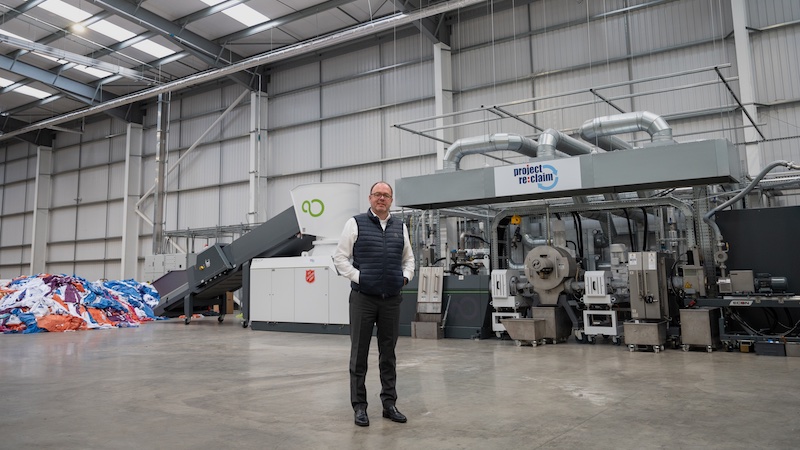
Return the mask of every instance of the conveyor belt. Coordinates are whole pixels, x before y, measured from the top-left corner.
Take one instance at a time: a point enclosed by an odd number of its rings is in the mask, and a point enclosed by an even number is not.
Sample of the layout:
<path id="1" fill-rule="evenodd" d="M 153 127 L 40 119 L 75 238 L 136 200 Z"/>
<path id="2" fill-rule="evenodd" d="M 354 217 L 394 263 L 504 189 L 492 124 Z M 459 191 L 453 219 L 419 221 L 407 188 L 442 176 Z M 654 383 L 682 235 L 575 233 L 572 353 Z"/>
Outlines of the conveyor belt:
<path id="1" fill-rule="evenodd" d="M 220 305 L 220 310 L 224 311 L 225 294 L 243 288 L 243 279 L 249 275 L 249 262 L 257 257 L 297 256 L 312 248 L 313 236 L 299 236 L 299 228 L 293 208 L 289 208 L 241 237 L 228 244 L 216 244 L 197 255 L 196 264 L 185 271 L 170 272 L 152 283 L 161 295 L 161 300 L 154 310 L 155 314 L 171 317 L 185 315 L 187 325 L 193 313 L 207 310 L 209 306 Z M 246 328 L 249 318 L 249 286 L 245 286 L 242 308 L 244 315 L 244 325 Z"/>

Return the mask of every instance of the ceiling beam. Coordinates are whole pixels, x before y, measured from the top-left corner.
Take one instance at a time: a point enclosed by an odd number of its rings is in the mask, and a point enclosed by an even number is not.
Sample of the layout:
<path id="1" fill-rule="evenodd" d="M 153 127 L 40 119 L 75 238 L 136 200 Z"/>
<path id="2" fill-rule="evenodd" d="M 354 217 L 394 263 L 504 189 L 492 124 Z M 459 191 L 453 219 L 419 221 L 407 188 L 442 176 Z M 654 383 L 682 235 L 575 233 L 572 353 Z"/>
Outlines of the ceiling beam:
<path id="1" fill-rule="evenodd" d="M 32 144 L 38 146 L 52 147 L 55 135 L 53 131 L 45 129 L 23 133 L 15 137 L 21 140 Z M 6 133 L 17 130 L 29 125 L 30 124 L 10 117 L 0 117 L 0 136 Z"/>
<path id="2" fill-rule="evenodd" d="M 426 17 L 414 22 L 414 24 L 425 37 L 435 44 L 442 42 L 440 36 L 443 34 L 438 32 L 440 20 L 436 17 Z M 398 11 L 405 13 L 421 8 L 421 7 L 412 0 L 391 0 Z"/>
<path id="3" fill-rule="evenodd" d="M 315 15 L 324 11 L 338 7 L 352 2 L 355 0 L 330 0 L 323 3 L 315 5 L 257 25 L 215 39 L 216 43 L 224 44 L 241 39 L 275 28 L 282 26 L 295 21 Z"/>
<path id="4" fill-rule="evenodd" d="M 243 57 L 226 49 L 222 46 L 206 39 L 188 30 L 182 25 L 173 22 L 136 4 L 123 0 L 87 0 L 124 18 L 164 37 L 180 46 L 212 67 L 221 68 L 242 60 Z M 239 83 L 250 89 L 254 88 L 252 84 L 253 78 L 244 73 L 237 73 L 228 75 Z"/>
<path id="5" fill-rule="evenodd" d="M 47 0 L 30 0 L 20 5 L 10 9 L 10 11 L 0 15 L 0 23 L 5 23 L 21 15 L 34 8 Z"/>

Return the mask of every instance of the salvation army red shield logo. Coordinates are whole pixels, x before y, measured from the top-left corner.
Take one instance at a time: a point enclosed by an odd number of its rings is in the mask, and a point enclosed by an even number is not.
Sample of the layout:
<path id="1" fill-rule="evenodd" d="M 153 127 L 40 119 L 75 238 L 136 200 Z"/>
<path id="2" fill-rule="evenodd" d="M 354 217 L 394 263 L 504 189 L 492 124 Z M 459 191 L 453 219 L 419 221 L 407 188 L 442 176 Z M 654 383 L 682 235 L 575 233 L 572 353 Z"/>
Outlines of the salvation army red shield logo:
<path id="1" fill-rule="evenodd" d="M 306 270 L 305 277 L 307 283 L 313 283 L 315 280 L 315 271 L 313 270 Z"/>

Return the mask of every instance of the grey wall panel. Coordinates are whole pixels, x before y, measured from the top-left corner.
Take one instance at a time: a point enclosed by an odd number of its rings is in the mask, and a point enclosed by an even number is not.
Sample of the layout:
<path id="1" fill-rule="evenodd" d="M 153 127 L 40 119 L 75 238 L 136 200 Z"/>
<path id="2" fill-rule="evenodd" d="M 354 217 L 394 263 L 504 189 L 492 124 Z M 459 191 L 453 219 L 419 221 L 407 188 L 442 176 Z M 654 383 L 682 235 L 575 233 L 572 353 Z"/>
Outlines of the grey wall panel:
<path id="1" fill-rule="evenodd" d="M 79 205 L 77 213 L 77 240 L 103 238 L 106 236 L 107 214 L 107 205 L 104 203 L 80 206 Z"/>
<path id="2" fill-rule="evenodd" d="M 36 157 L 29 157 L 27 160 L 27 169 L 28 179 L 35 180 L 37 173 L 38 160 L 38 156 Z"/>
<path id="3" fill-rule="evenodd" d="M 711 38 L 719 38 L 719 45 L 723 44 L 721 39 L 730 29 L 730 7 L 729 2 L 711 2 L 704 0 L 684 0 L 667 3 L 648 8 L 630 12 L 631 49 L 633 54 L 644 53 L 656 49 L 665 48 Z"/>
<path id="4" fill-rule="evenodd" d="M 7 162 L 6 165 L 5 183 L 13 183 L 28 179 L 29 158 L 19 159 Z M 32 158 L 35 162 L 36 158 Z"/>
<path id="5" fill-rule="evenodd" d="M 32 243 L 32 236 L 33 216 L 33 212 L 27 212 L 23 215 L 24 219 L 22 231 L 23 236 L 21 244 L 28 246 Z M 30 262 L 29 257 L 25 262 Z M 28 255 L 30 250 L 28 247 Z M 25 254 L 25 251 L 22 252 Z"/>
<path id="6" fill-rule="evenodd" d="M 528 31 L 529 25 L 525 6 L 491 13 L 491 15 L 467 20 L 457 20 L 453 25 L 453 32 L 451 40 L 454 48 L 464 48 L 482 44 L 506 37 L 512 37 L 516 34 L 520 34 Z"/>
<path id="7" fill-rule="evenodd" d="M 90 242 L 82 242 L 76 244 L 76 261 L 105 259 L 105 241 L 92 241 Z"/>
<path id="8" fill-rule="evenodd" d="M 220 174 L 220 182 L 225 183 L 240 181 L 247 181 L 249 173 L 250 142 L 249 138 L 242 138 L 240 139 L 226 141 L 221 143 L 221 166 L 219 170 Z"/>
<path id="9" fill-rule="evenodd" d="M 432 155 L 427 156 L 422 156 L 418 158 L 388 162 L 383 165 L 383 179 L 388 182 L 395 188 L 398 179 L 408 177 L 430 174 L 435 171 L 436 163 L 436 158 Z M 363 196 L 365 203 L 361 205 L 364 212 L 369 205 L 367 197 L 370 190 L 363 191 Z M 368 190 L 372 183 L 366 186 Z M 397 202 L 395 199 L 395 207 Z"/>
<path id="10" fill-rule="evenodd" d="M 267 158 L 268 162 L 267 169 L 267 175 L 288 174 L 306 170 L 318 169 L 321 165 L 320 144 L 320 124 L 314 123 L 275 131 L 268 134 Z"/>
<path id="11" fill-rule="evenodd" d="M 81 145 L 80 163 L 81 167 L 103 164 L 107 164 L 110 159 L 110 141 L 106 139 L 98 141 L 87 142 Z"/>
<path id="12" fill-rule="evenodd" d="M 109 158 L 111 163 L 116 162 L 125 161 L 126 149 L 126 131 L 123 131 L 124 134 L 120 136 L 115 136 L 108 139 L 110 150 L 110 155 Z"/>
<path id="13" fill-rule="evenodd" d="M 642 3 L 642 1 L 630 2 L 623 0 L 585 1 L 578 2 L 555 0 L 544 0 L 534 2 L 530 4 L 530 12 L 531 22 L 534 29 L 541 29 L 556 24 L 560 24 L 575 21 L 585 21 L 587 18 L 596 16 L 602 13 L 616 10 L 628 5 L 628 3 Z"/>
<path id="14" fill-rule="evenodd" d="M 67 262 L 63 263 L 48 263 L 46 267 L 46 272 L 53 274 L 60 274 L 71 275 L 75 274 L 75 266 L 73 262 Z"/>
<path id="15" fill-rule="evenodd" d="M 219 117 L 218 113 L 199 116 L 181 121 L 180 134 L 180 146 L 186 148 L 193 144 Z M 222 124 L 217 124 L 211 130 L 206 137 L 202 140 L 200 145 L 217 139 L 221 136 L 222 128 Z M 172 151 L 177 146 L 169 146 Z"/>
<path id="16" fill-rule="evenodd" d="M 278 71 L 270 75 L 269 94 L 273 95 L 301 88 L 318 84 L 320 81 L 320 64 L 316 62 L 299 67 Z"/>
<path id="17" fill-rule="evenodd" d="M 109 175 L 108 170 L 108 166 L 101 166 L 80 171 L 79 188 L 79 197 L 83 203 L 106 200 L 108 195 Z"/>
<path id="18" fill-rule="evenodd" d="M 368 161 L 376 161 L 382 158 L 382 127 L 381 114 L 378 110 L 371 112 L 325 121 L 322 126 L 321 135 L 323 144 L 322 161 L 322 168 L 335 167 Z M 359 149 L 357 152 L 352 149 Z"/>
<path id="19" fill-rule="evenodd" d="M 433 72 L 433 62 L 429 61 L 419 64 L 414 64 L 403 66 L 381 74 L 381 96 L 383 104 L 391 104 L 401 102 L 434 97 Z"/>
<path id="20" fill-rule="evenodd" d="M 121 259 L 122 247 L 121 239 L 109 239 L 105 241 L 105 257 L 108 259 Z"/>
<path id="21" fill-rule="evenodd" d="M 69 172 L 63 174 L 51 176 L 52 184 L 53 188 L 51 202 L 51 207 L 57 207 L 76 204 L 79 195 L 78 190 L 78 186 L 79 172 Z"/>
<path id="22" fill-rule="evenodd" d="M 180 194 L 174 191 L 167 194 L 165 212 L 164 218 L 167 230 L 173 230 L 178 229 L 179 199 Z M 153 228 L 140 220 L 140 235 L 144 234 L 151 237 Z M 145 210 L 149 218 L 153 218 L 153 204 L 151 202 Z M 152 252 L 152 250 L 148 250 L 148 252 Z"/>
<path id="23" fill-rule="evenodd" d="M 430 41 L 426 37 L 416 34 L 415 35 L 381 44 L 380 50 L 381 58 L 381 65 L 384 67 L 433 57 L 433 48 Z"/>
<path id="24" fill-rule="evenodd" d="M 219 189 L 215 186 L 211 188 L 195 191 L 184 192 L 179 195 L 178 202 L 178 218 L 177 229 L 214 227 L 218 225 L 219 213 Z"/>
<path id="25" fill-rule="evenodd" d="M 15 247 L 13 248 L 6 248 L 0 249 L 0 265 L 4 266 L 0 268 L 0 278 L 5 279 L 9 279 L 21 274 L 23 273 L 17 271 L 20 269 L 19 264 L 23 261 L 22 248 L 20 247 Z"/>
<path id="26" fill-rule="evenodd" d="M 220 147 L 218 143 L 199 146 L 188 156 L 181 163 L 179 185 L 181 189 L 208 186 L 219 184 L 220 180 L 219 166 L 220 164 Z"/>
<path id="27" fill-rule="evenodd" d="M 59 241 L 71 241 L 75 239 L 76 233 L 76 207 L 71 207 L 69 208 L 62 208 L 51 211 L 49 215 L 50 220 L 49 227 L 49 237 L 48 242 Z"/>
<path id="28" fill-rule="evenodd" d="M 756 93 L 757 100 L 766 103 L 785 100 L 800 100 L 800 49 L 800 25 L 763 32 L 751 34 L 751 40 Z"/>
<path id="29" fill-rule="evenodd" d="M 490 85 L 498 82 L 517 79 L 528 75 L 537 67 L 538 61 L 531 65 L 530 51 L 527 37 L 519 41 L 504 42 L 493 45 L 460 52 L 454 55 L 452 59 L 453 87 L 458 90 Z"/>
<path id="30" fill-rule="evenodd" d="M 800 104 L 795 104 L 769 108 L 764 108 L 759 110 L 759 121 L 764 122 L 766 124 L 762 129 L 768 137 L 784 137 L 795 136 L 795 139 L 778 140 L 760 144 L 763 158 L 761 163 L 765 165 L 774 160 L 787 160 L 796 162 L 800 161 L 800 148 L 796 136 L 800 135 Z M 777 172 L 784 170 L 783 168 L 774 170 Z"/>
<path id="31" fill-rule="evenodd" d="M 9 161 L 29 157 L 34 157 L 37 155 L 37 151 L 36 146 L 29 144 L 25 143 L 21 143 L 16 145 L 12 145 L 7 148 L 5 161 Z"/>
<path id="32" fill-rule="evenodd" d="M 75 242 L 64 242 L 62 243 L 52 243 L 48 245 L 47 258 L 48 261 L 73 261 L 75 254 Z"/>
<path id="33" fill-rule="evenodd" d="M 0 163 L 0 185 L 4 185 L 6 183 L 5 179 L 6 169 L 6 164 L 4 163 Z"/>
<path id="34" fill-rule="evenodd" d="M 98 122 L 90 123 L 86 123 L 83 128 L 83 141 L 90 141 L 102 138 L 111 134 L 111 117 L 106 119 Z"/>
<path id="35" fill-rule="evenodd" d="M 228 105 L 223 105 L 221 93 L 217 90 L 200 93 L 201 94 L 187 96 L 180 99 L 180 109 L 176 108 L 174 100 L 171 105 L 172 109 L 171 119 L 179 117 L 177 114 L 181 114 L 187 116 L 191 116 L 203 113 L 224 109 Z"/>
<path id="36" fill-rule="evenodd" d="M 336 83 L 323 87 L 321 92 L 322 106 L 322 117 L 328 117 L 346 113 L 356 112 L 364 109 L 379 106 L 380 102 L 381 87 L 380 82 L 381 78 L 381 74 L 374 74 L 347 81 Z"/>
<path id="37" fill-rule="evenodd" d="M 222 127 L 221 138 L 226 139 L 241 137 L 248 137 L 250 129 L 250 105 L 244 100 L 225 116 L 220 123 Z M 222 113 L 212 115 L 214 120 L 218 119 Z M 233 102 L 226 102 L 226 108 Z M 249 99 L 249 96 L 245 98 Z"/>
<path id="38" fill-rule="evenodd" d="M 24 182 L 18 182 L 20 183 L 8 184 L 5 187 L 2 209 L 3 215 L 22 213 L 30 207 L 26 203 L 28 183 Z M 3 233 L 7 230 L 3 229 Z"/>
<path id="39" fill-rule="evenodd" d="M 286 209 L 292 206 L 290 190 L 300 185 L 316 183 L 320 181 L 320 177 L 318 173 L 311 173 L 287 177 L 276 178 L 268 180 L 267 193 L 268 218 L 272 218 Z"/>
<path id="40" fill-rule="evenodd" d="M 70 147 L 79 145 L 84 138 L 80 131 L 82 131 L 78 128 L 71 128 L 75 129 L 76 133 L 72 133 L 62 132 L 57 133 L 57 137 L 54 146 L 54 150 L 62 149 Z"/>
<path id="41" fill-rule="evenodd" d="M 104 262 L 104 272 L 102 276 L 96 279 L 119 279 L 121 272 L 121 262 L 118 260 L 109 260 Z M 136 279 L 141 281 L 141 275 L 137 275 Z M 136 273 L 140 274 L 143 272 L 139 269 Z"/>
<path id="42" fill-rule="evenodd" d="M 75 274 L 84 278 L 90 281 L 97 281 L 95 280 L 106 278 L 105 269 L 105 263 L 101 262 L 75 262 L 73 270 Z M 115 272 L 119 274 L 119 271 Z"/>
<path id="43" fill-rule="evenodd" d="M 375 46 L 332 58 L 323 61 L 321 66 L 322 82 L 341 79 L 372 70 L 380 68 L 380 48 Z"/>
<path id="44" fill-rule="evenodd" d="M 249 188 L 248 184 L 238 184 L 236 185 L 224 186 L 220 188 L 220 197 L 226 200 L 221 202 L 218 209 L 220 209 L 218 223 L 221 225 L 236 225 L 248 222 L 249 197 Z"/>
<path id="45" fill-rule="evenodd" d="M 123 198 L 125 177 L 125 162 L 118 162 L 108 166 L 109 178 L 107 197 L 109 199 L 119 199 Z"/>
<path id="46" fill-rule="evenodd" d="M 638 96 L 635 100 L 636 110 L 647 110 L 664 115 L 714 107 L 736 103 L 723 85 L 716 84 L 696 88 L 679 90 L 644 96 Z M 638 58 L 633 61 L 632 67 L 633 79 L 639 79 L 704 67 L 724 62 L 726 57 L 721 45 L 706 44 L 659 54 L 659 58 Z M 708 81 L 718 80 L 717 75 L 712 71 L 636 84 L 633 89 L 638 93 Z"/>
<path id="47" fill-rule="evenodd" d="M 53 173 L 58 173 L 79 168 L 80 160 L 80 145 L 57 149 L 53 153 Z"/>
<path id="48" fill-rule="evenodd" d="M 0 233 L 0 247 L 23 245 L 24 231 L 26 225 L 25 216 L 20 214 L 11 216 L 7 216 L 5 212 L 2 221 L 2 233 Z"/>
<path id="49" fill-rule="evenodd" d="M 626 51 L 623 17 L 614 17 L 604 21 L 591 22 L 587 30 L 587 25 L 574 26 L 532 36 L 533 73 L 539 73 L 568 68 L 591 62 L 601 63 L 606 60 L 625 55 Z"/>
<path id="50" fill-rule="evenodd" d="M 320 118 L 320 93 L 318 89 L 306 90 L 269 100 L 269 116 L 268 118 L 269 128 L 281 127 L 297 123 L 300 123 Z"/>
<path id="51" fill-rule="evenodd" d="M 800 20 L 800 2 L 793 0 L 747 0 L 746 5 L 748 12 L 748 25 L 755 28 L 761 28 L 777 24 Z"/>
<path id="52" fill-rule="evenodd" d="M 122 237 L 123 211 L 123 200 L 111 201 L 107 204 L 106 233 L 106 237 Z"/>
<path id="53" fill-rule="evenodd" d="M 435 145 L 436 141 L 415 135 L 392 126 L 392 125 L 434 115 L 434 103 L 431 99 L 390 108 L 385 111 L 383 119 L 384 123 L 383 129 L 385 134 L 383 146 L 385 158 L 392 158 L 410 156 L 435 152 Z M 415 129 L 425 129 L 435 126 L 433 121 L 412 124 Z"/>

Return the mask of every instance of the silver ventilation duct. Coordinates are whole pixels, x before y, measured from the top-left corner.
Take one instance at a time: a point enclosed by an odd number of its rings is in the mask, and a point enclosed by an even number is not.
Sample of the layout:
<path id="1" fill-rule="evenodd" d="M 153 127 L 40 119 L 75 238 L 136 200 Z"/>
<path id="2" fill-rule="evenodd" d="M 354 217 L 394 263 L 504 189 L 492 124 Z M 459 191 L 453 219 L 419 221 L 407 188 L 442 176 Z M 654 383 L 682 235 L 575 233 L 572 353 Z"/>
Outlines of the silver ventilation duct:
<path id="1" fill-rule="evenodd" d="M 531 157 L 536 157 L 538 145 L 536 141 L 526 137 L 518 135 L 505 133 L 498 133 L 491 135 L 487 135 L 460 139 L 453 143 L 447 150 L 444 156 L 444 160 L 443 169 L 447 171 L 459 170 L 460 161 L 464 156 L 472 154 L 481 154 L 493 151 L 513 151 Z"/>
<path id="2" fill-rule="evenodd" d="M 596 139 L 613 135 L 641 131 L 647 132 L 651 137 L 651 142 L 673 142 L 672 135 L 672 130 L 668 123 L 660 116 L 650 112 L 642 111 L 608 116 L 587 120 L 582 126 L 580 130 L 581 137 L 587 141 L 592 142 Z"/>
<path id="3" fill-rule="evenodd" d="M 633 145 L 622 139 L 616 136 L 599 136 L 591 140 L 586 140 L 589 142 L 607 151 L 621 150 L 632 149 Z"/>
<path id="4" fill-rule="evenodd" d="M 597 153 L 602 151 L 589 144 L 573 138 L 555 129 L 548 129 L 541 133 L 538 139 L 538 156 L 544 158 L 546 157 L 550 159 L 557 158 L 556 149 L 570 156 L 575 156 L 585 154 Z"/>

